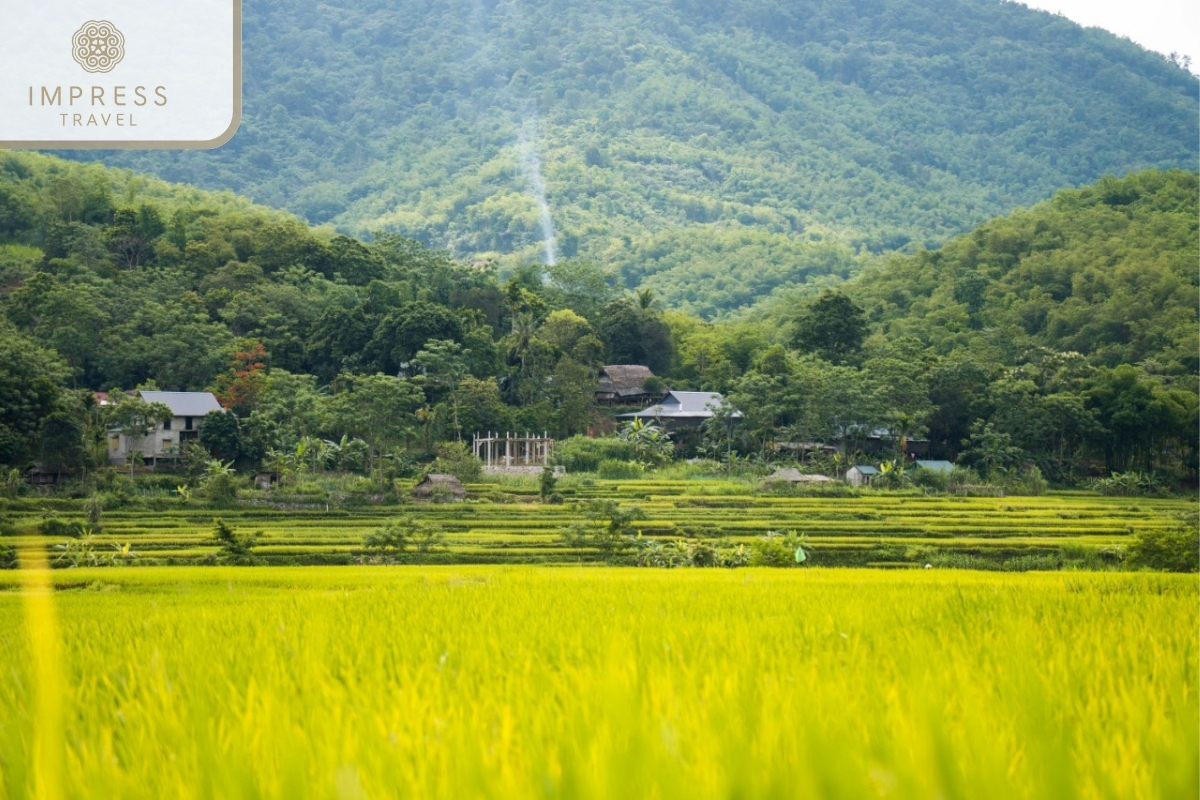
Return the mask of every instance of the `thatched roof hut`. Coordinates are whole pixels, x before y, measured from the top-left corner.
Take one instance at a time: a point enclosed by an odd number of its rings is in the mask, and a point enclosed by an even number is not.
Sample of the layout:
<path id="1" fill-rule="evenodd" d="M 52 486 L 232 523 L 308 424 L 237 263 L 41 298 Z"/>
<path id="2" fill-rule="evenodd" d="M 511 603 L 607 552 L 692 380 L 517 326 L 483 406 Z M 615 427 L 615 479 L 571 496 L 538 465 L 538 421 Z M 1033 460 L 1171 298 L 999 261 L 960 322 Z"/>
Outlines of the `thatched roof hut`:
<path id="1" fill-rule="evenodd" d="M 464 499 L 467 493 L 458 478 L 454 475 L 433 473 L 428 475 L 413 488 L 411 493 L 414 498 L 425 499 L 451 498 L 456 501 L 460 501 Z"/>
<path id="2" fill-rule="evenodd" d="M 647 390 L 645 385 L 647 381 L 655 378 L 650 369 L 642 365 L 608 365 L 601 369 L 595 394 L 596 402 L 608 405 L 640 405 L 657 400 L 659 396 Z"/>
<path id="3" fill-rule="evenodd" d="M 795 484 L 806 484 L 829 483 L 834 481 L 830 478 L 823 475 L 809 474 L 804 474 L 795 468 L 777 468 L 774 472 L 765 479 L 768 481 L 783 481 Z"/>

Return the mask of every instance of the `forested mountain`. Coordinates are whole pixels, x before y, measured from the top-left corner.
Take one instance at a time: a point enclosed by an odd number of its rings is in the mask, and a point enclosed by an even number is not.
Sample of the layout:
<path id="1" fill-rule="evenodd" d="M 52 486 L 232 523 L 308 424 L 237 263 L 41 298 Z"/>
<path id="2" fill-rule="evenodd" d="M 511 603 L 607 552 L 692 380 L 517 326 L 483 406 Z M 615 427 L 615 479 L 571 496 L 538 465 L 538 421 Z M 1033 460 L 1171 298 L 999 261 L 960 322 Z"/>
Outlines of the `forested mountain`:
<path id="1" fill-rule="evenodd" d="M 1047 198 L 1059 188 L 1150 167 L 1194 167 L 1197 160 L 1197 79 L 1176 65 L 1106 33 L 1013 3 L 979 0 L 734 0 L 727 2 L 605 0 L 360 0 L 314 4 L 297 0 L 263 0 L 245 6 L 245 116 L 232 142 L 213 152 L 76 153 L 210 188 L 228 188 L 356 235 L 388 231 L 448 249 L 457 257 L 498 256 L 508 268 L 540 259 L 542 235 L 532 173 L 540 166 L 560 256 L 587 258 L 617 272 L 627 285 L 653 288 L 666 304 L 713 316 L 815 276 L 851 274 L 859 254 L 935 245 L 1000 213 Z"/>
<path id="2" fill-rule="evenodd" d="M 1109 177 L 1082 189 L 1060 191 L 1050 200 L 991 221 L 938 249 L 889 258 L 841 287 L 866 311 L 878 334 L 890 338 L 915 337 L 942 356 L 957 349 L 991 353 L 1009 363 L 1034 348 L 1077 353 L 1096 366 L 1141 363 L 1161 374 L 1194 375 L 1198 367 L 1200 327 L 1197 265 L 1200 261 L 1199 211 L 1197 173 L 1151 171 L 1117 179 Z M 749 313 L 746 318 L 781 324 L 805 298 L 785 294 Z"/>
<path id="3" fill-rule="evenodd" d="M 988 472 L 1034 464 L 1055 481 L 1071 483 L 1103 469 L 1159 471 L 1167 482 L 1196 478 L 1198 189 L 1196 173 L 1150 171 L 1058 193 L 1052 200 L 988 223 L 935 251 L 902 256 L 814 299 L 781 297 L 738 319 L 712 323 L 662 306 L 652 292 L 622 292 L 597 265 L 574 259 L 500 278 L 492 265 L 468 263 L 391 234 L 364 243 L 226 194 L 213 194 L 117 170 L 30 154 L 0 154 L 0 465 L 24 466 L 36 458 L 68 473 L 103 457 L 105 424 L 87 392 L 143 387 L 214 391 L 239 420 L 234 445 L 213 452 L 251 468 L 270 450 L 280 452 L 312 437 L 361 439 L 372 453 L 419 452 L 478 430 L 545 430 L 562 439 L 606 420 L 592 403 L 599 365 L 646 364 L 671 388 L 722 391 L 744 415 L 731 442 L 723 426 L 683 443 L 685 452 L 773 454 L 775 441 L 822 442 L 883 427 L 899 439 L 927 435 L 935 455 L 963 458 Z"/>

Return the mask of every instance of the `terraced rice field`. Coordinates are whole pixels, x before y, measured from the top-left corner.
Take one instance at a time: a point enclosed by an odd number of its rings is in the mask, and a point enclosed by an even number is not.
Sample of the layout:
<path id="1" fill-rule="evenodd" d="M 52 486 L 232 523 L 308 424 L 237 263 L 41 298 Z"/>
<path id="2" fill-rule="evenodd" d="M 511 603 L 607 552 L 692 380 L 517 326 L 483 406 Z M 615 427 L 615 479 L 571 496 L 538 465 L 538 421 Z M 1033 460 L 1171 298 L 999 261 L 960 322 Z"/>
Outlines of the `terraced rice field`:
<path id="1" fill-rule="evenodd" d="M 1197 696 L 1197 586 L 1195 576 L 1082 573 L 1005 574 L 946 570 L 654 570 L 460 566 L 355 569 L 186 567 L 0 572 L 0 798 L 360 798 L 364 797 L 721 798 L 1196 798 L 1200 718 Z"/>
<path id="2" fill-rule="evenodd" d="M 213 517 L 218 515 L 244 532 L 262 531 L 255 553 L 277 563 L 348 563 L 362 556 L 362 537 L 396 517 L 407 514 L 443 527 L 447 549 L 436 558 L 451 563 L 573 563 L 596 559 L 596 553 L 564 545 L 556 532 L 580 516 L 576 503 L 603 497 L 642 508 L 650 518 L 637 524 L 645 536 L 675 539 L 714 535 L 731 544 L 751 542 L 768 531 L 791 530 L 807 535 L 816 565 L 896 565 L 921 562 L 930 552 L 968 555 L 984 560 L 1059 553 L 1066 547 L 1083 553 L 1120 547 L 1138 532 L 1170 528 L 1178 524 L 1172 514 L 1195 508 L 1183 500 L 1107 498 L 1088 493 L 1060 493 L 1037 497 L 956 497 L 882 493 L 804 497 L 755 494 L 749 485 L 728 481 L 595 481 L 575 489 L 564 505 L 540 504 L 534 490 L 485 484 L 469 485 L 469 499 L 465 503 L 359 507 L 354 509 L 273 507 L 268 503 L 229 510 L 177 507 L 156 511 L 113 511 L 104 513 L 101 545 L 131 543 L 143 563 L 184 564 L 215 552 L 211 539 Z M 28 511 L 9 515 L 22 535 L 5 539 L 20 546 L 45 542 L 34 530 L 40 512 Z M 67 519 L 82 512 L 68 509 L 60 513 Z"/>

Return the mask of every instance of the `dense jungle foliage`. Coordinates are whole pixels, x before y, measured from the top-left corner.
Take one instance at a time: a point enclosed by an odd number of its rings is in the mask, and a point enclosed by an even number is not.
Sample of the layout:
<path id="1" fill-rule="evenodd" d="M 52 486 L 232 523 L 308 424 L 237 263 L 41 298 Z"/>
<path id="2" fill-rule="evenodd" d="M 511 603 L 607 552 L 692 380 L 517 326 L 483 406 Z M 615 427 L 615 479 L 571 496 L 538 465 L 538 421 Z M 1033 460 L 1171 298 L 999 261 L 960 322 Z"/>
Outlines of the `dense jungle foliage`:
<path id="1" fill-rule="evenodd" d="M 936 251 L 905 256 L 808 302 L 768 304 L 742 319 L 714 324 L 663 306 L 653 292 L 629 293 L 613 285 L 606 270 L 577 259 L 499 279 L 492 264 L 468 263 L 391 234 L 363 243 L 226 194 L 212 194 L 113 169 L 30 154 L 3 154 L 0 168 L 0 464 L 22 467 L 34 461 L 75 474 L 103 460 L 105 430 L 126 423 L 97 408 L 91 392 L 121 389 L 211 390 L 234 413 L 201 433 L 210 454 L 245 469 L 315 441 L 336 442 L 349 470 L 438 455 L 444 467 L 464 466 L 462 451 L 444 445 L 482 430 L 544 430 L 560 440 L 612 422 L 593 405 L 597 368 L 605 363 L 647 364 L 670 388 L 721 391 L 746 415 L 737 423 L 719 416 L 706 429 L 669 441 L 652 429 L 628 431 L 619 458 L 652 466 L 682 455 L 776 459 L 775 442 L 858 442 L 880 428 L 896 443 L 927 436 L 934 454 L 972 465 L 985 478 L 1038 470 L 1058 483 L 1132 470 L 1166 484 L 1195 478 L 1197 406 L 1197 175 L 1183 172 L 1147 172 L 1059 193 L 1053 200 L 992 222 Z M 625 469 L 610 451 L 595 456 Z"/>
<path id="2" fill-rule="evenodd" d="M 528 173 L 539 150 L 560 255 L 604 263 L 628 288 L 649 287 L 668 305 L 710 318 L 806 281 L 850 275 L 863 254 L 935 246 L 995 216 L 1049 197 L 1055 190 L 1147 168 L 1195 167 L 1197 156 L 1197 79 L 1184 69 L 1127 41 L 1015 3 L 990 0 L 740 0 L 722 3 L 547 0 L 323 3 L 266 0 L 245 6 L 245 115 L 238 136 L 217 151 L 75 153 L 208 188 L 228 189 L 359 237 L 383 230 L 448 250 L 459 259 L 498 257 L 508 269 L 540 257 L 539 214 Z"/>

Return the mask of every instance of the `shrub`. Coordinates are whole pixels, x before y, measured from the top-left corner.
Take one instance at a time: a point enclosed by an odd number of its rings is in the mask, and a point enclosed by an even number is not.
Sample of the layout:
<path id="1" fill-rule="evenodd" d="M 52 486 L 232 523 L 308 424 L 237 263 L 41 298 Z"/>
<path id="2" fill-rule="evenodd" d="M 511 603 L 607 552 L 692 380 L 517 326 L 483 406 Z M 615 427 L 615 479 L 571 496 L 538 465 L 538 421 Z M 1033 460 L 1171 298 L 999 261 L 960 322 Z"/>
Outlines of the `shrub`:
<path id="1" fill-rule="evenodd" d="M 804 546 L 806 538 L 798 535 L 793 531 L 780 532 L 770 531 L 754 543 L 750 563 L 755 566 L 778 567 L 795 567 L 807 561 L 807 552 Z"/>
<path id="2" fill-rule="evenodd" d="M 228 506 L 236 503 L 239 482 L 231 462 L 223 463 L 217 460 L 211 460 L 207 466 L 203 486 L 207 499 L 213 504 L 219 506 Z"/>
<path id="3" fill-rule="evenodd" d="M 1048 483 L 1037 466 L 1028 466 L 1018 470 L 1005 470 L 999 477 L 999 483 L 1009 494 L 1037 496 L 1043 495 L 1048 488 Z"/>
<path id="4" fill-rule="evenodd" d="M 366 535 L 363 541 L 364 549 L 373 556 L 373 560 L 389 563 L 424 560 L 427 556 L 445 549 L 445 534 L 442 527 L 404 516 L 389 522 L 386 526 Z"/>
<path id="5" fill-rule="evenodd" d="M 582 508 L 585 520 L 577 520 L 559 531 L 559 538 L 567 547 L 596 549 L 603 560 L 611 562 L 631 547 L 636 539 L 632 535 L 634 522 L 649 518 L 641 508 L 634 506 L 622 508 L 613 500 L 594 500 Z"/>
<path id="6" fill-rule="evenodd" d="M 596 472 L 603 460 L 629 461 L 633 459 L 635 454 L 633 444 L 614 437 L 594 438 L 583 436 L 574 436 L 555 444 L 554 462 L 563 467 L 569 472 Z"/>
<path id="7" fill-rule="evenodd" d="M 553 468 L 546 466 L 542 471 L 539 482 L 539 495 L 543 502 L 546 502 L 555 492 L 557 481 Z"/>
<path id="8" fill-rule="evenodd" d="M 100 524 L 104 506 L 103 497 L 98 494 L 92 494 L 88 499 L 85 505 L 85 515 L 88 522 L 91 526 L 98 528 Z"/>
<path id="9" fill-rule="evenodd" d="M 78 520 L 70 520 L 62 519 L 52 512 L 40 521 L 38 525 L 38 531 L 45 536 L 54 537 L 78 538 L 85 533 L 85 524 Z"/>
<path id="10" fill-rule="evenodd" d="M 938 470 L 928 469 L 916 469 L 911 475 L 911 481 L 913 486 L 932 490 L 938 492 L 946 492 L 950 473 Z"/>
<path id="11" fill-rule="evenodd" d="M 951 470 L 944 474 L 945 478 L 944 485 L 945 490 L 953 492 L 967 486 L 978 486 L 983 482 L 977 471 L 969 467 L 960 466 L 956 466 Z"/>
<path id="12" fill-rule="evenodd" d="M 1110 477 L 1093 480 L 1091 485 L 1094 490 L 1107 496 L 1145 496 L 1157 494 L 1163 490 L 1162 482 L 1155 475 L 1131 471 L 1124 473 L 1113 473 Z"/>
<path id="13" fill-rule="evenodd" d="M 11 498 L 16 498 L 25 490 L 26 484 L 19 469 L 15 468 L 0 470 L 0 497 Z"/>
<path id="14" fill-rule="evenodd" d="M 1200 568 L 1200 535 L 1194 523 L 1173 531 L 1144 531 L 1136 535 L 1128 548 L 1126 562 L 1130 567 L 1175 572 L 1197 572 Z"/>
<path id="15" fill-rule="evenodd" d="M 17 566 L 17 551 L 12 545 L 0 544 L 0 569 L 15 569 Z"/>
<path id="16" fill-rule="evenodd" d="M 482 475 L 483 464 L 464 442 L 445 442 L 437 446 L 437 456 L 431 472 L 455 475 L 463 483 L 474 483 L 479 481 Z"/>
<path id="17" fill-rule="evenodd" d="M 217 563 L 243 566 L 263 563 L 263 560 L 252 555 L 252 550 L 261 532 L 257 532 L 250 534 L 240 534 L 231 526 L 227 524 L 220 518 L 215 518 L 214 523 L 213 542 L 217 544 L 219 549 L 214 559 Z"/>
<path id="18" fill-rule="evenodd" d="M 601 461 L 597 469 L 598 476 L 604 479 L 618 479 L 622 480 L 635 479 L 642 477 L 644 469 L 637 461 L 622 461 L 614 459 L 606 459 Z"/>

